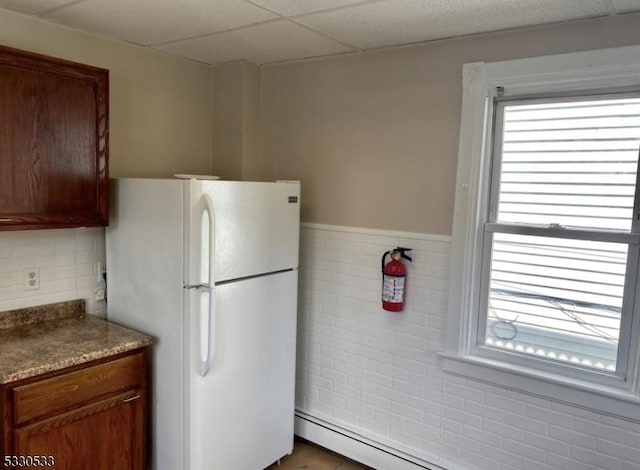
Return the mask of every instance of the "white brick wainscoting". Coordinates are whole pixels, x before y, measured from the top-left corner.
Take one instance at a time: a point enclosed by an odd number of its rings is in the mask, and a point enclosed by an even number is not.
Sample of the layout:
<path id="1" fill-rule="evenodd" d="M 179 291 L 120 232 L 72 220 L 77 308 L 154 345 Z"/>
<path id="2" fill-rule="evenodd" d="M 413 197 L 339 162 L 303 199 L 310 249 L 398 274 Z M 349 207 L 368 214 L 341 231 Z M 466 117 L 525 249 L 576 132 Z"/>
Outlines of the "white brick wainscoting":
<path id="1" fill-rule="evenodd" d="M 104 282 L 99 282 L 100 276 L 96 269 L 97 261 L 104 267 L 105 259 L 105 241 L 103 228 L 85 228 L 79 229 L 41 230 L 0 232 L 0 311 L 77 299 L 87 299 L 87 311 L 101 316 L 106 310 L 105 301 L 95 302 L 95 288 L 105 289 Z M 39 271 L 40 285 L 38 290 L 25 290 L 23 269 L 37 267 Z"/>
<path id="2" fill-rule="evenodd" d="M 447 305 L 450 246 L 449 237 L 304 224 L 301 237 L 300 296 L 297 370 L 297 433 L 376 468 L 393 470 L 427 468 L 505 470 L 640 470 L 640 423 L 629 421 L 456 376 L 444 374 L 437 353 L 444 346 Z M 380 264 L 382 253 L 399 245 L 412 248 L 413 263 L 408 263 L 407 304 L 403 313 L 387 313 L 380 307 L 381 283 Z"/>

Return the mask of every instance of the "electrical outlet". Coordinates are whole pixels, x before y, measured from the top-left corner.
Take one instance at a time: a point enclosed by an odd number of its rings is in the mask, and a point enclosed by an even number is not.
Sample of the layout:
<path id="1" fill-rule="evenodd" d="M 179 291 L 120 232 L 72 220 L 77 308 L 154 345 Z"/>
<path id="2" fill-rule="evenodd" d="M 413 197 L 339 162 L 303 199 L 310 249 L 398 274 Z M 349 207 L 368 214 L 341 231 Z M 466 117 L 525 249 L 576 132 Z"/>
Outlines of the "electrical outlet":
<path id="1" fill-rule="evenodd" d="M 30 267 L 28 268 L 24 268 L 23 271 L 24 290 L 39 290 L 39 267 Z"/>
<path id="2" fill-rule="evenodd" d="M 104 300 L 105 298 L 105 289 L 103 288 L 96 288 L 94 292 L 95 294 L 95 300 L 97 301 Z"/>

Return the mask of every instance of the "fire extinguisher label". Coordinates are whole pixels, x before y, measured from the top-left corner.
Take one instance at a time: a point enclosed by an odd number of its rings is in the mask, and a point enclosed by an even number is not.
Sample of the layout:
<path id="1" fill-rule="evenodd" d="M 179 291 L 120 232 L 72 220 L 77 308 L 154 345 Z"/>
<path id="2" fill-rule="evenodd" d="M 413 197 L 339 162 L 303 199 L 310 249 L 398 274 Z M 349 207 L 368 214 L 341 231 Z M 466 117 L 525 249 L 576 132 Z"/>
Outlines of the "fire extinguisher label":
<path id="1" fill-rule="evenodd" d="M 382 300 L 386 302 L 395 303 L 403 303 L 403 295 L 404 289 L 405 277 L 398 277 L 394 276 L 384 275 L 383 281 L 383 285 Z"/>

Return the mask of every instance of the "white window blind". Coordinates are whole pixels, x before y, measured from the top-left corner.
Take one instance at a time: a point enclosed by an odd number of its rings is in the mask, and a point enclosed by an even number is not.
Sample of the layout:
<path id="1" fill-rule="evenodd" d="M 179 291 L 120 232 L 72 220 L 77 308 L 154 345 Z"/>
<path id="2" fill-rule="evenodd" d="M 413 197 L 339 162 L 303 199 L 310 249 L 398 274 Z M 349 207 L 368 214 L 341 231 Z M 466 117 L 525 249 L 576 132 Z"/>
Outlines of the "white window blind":
<path id="1" fill-rule="evenodd" d="M 640 98 L 626 95 L 585 98 L 566 98 L 549 101 L 522 100 L 506 101 L 497 106 L 491 210 L 485 229 L 484 305 L 486 314 L 480 317 L 478 342 L 484 346 L 610 372 L 620 371 L 619 348 L 625 335 L 623 317 L 627 315 L 625 297 L 630 282 L 629 273 L 637 271 L 637 249 L 630 250 L 633 240 L 638 155 L 640 144 Z"/>

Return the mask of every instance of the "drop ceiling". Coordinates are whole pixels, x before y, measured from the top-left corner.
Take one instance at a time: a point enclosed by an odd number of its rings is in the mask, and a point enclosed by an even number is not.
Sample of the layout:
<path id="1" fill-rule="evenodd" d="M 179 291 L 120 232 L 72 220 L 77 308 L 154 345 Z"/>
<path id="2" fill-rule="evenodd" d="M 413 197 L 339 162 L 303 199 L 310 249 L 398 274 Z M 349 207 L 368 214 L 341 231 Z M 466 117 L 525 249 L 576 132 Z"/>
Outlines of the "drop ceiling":
<path id="1" fill-rule="evenodd" d="M 125 41 L 211 64 L 245 60 L 260 64 L 360 51 L 478 33 L 640 11 L 640 0 L 104 0 L 0 0 L 0 8 L 26 14 L 106 37 Z"/>

